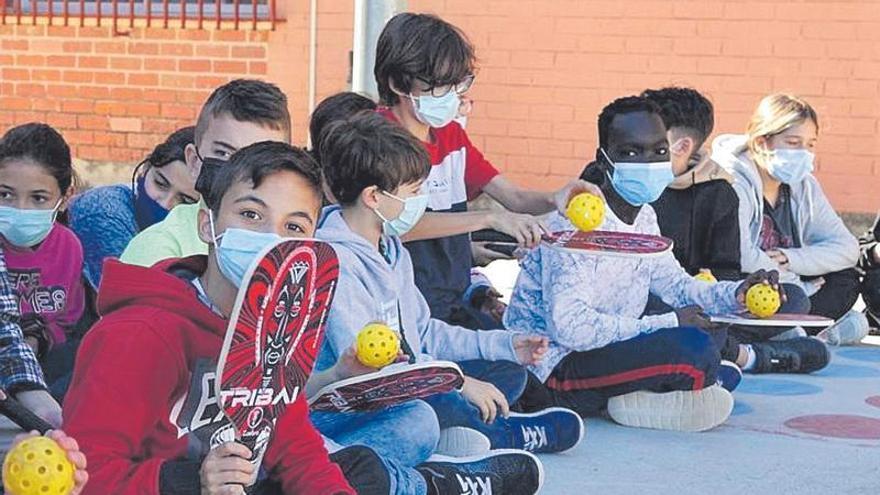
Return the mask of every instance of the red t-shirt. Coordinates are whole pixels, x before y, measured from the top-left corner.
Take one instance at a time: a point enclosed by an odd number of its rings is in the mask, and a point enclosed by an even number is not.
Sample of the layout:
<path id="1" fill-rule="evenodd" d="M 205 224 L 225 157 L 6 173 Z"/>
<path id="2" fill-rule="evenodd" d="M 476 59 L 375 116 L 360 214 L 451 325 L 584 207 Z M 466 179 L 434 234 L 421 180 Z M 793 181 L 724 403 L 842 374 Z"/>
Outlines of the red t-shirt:
<path id="1" fill-rule="evenodd" d="M 430 156 L 432 169 L 422 188 L 423 192 L 429 195 L 429 211 L 458 212 L 467 211 L 467 201 L 476 198 L 488 183 L 500 173 L 470 141 L 464 129 L 455 121 L 444 127 L 431 130 L 431 141 L 423 143 Z M 416 284 L 428 302 L 433 317 L 444 320 L 448 319 L 455 306 L 462 306 L 462 297 L 469 284 L 472 261 L 469 234 L 430 240 L 406 243 L 413 261 Z M 377 111 L 390 120 L 398 122 L 389 108 L 381 108 Z"/>

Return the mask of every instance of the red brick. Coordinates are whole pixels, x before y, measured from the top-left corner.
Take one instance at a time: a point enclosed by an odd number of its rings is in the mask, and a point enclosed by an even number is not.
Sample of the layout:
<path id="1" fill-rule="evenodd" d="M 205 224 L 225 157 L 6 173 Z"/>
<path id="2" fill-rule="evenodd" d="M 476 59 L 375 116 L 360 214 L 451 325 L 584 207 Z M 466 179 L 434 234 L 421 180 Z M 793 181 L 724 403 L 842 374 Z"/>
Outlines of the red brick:
<path id="1" fill-rule="evenodd" d="M 142 132 L 142 122 L 140 118 L 133 118 L 111 117 L 109 119 L 109 129 L 115 132 Z"/>
<path id="2" fill-rule="evenodd" d="M 62 102 L 62 111 L 68 113 L 89 114 L 94 111 L 94 102 L 87 100 L 70 99 Z"/>
<path id="3" fill-rule="evenodd" d="M 108 58 L 103 56 L 79 56 L 78 59 L 78 65 L 80 68 L 99 69 L 108 69 Z"/>
<path id="4" fill-rule="evenodd" d="M 148 29 L 143 32 L 143 38 L 151 40 L 173 40 L 177 38 L 176 33 L 177 29 L 173 28 L 167 29 L 161 28 L 163 29 Z M 155 19 L 153 22 L 155 23 Z"/>
<path id="5" fill-rule="evenodd" d="M 260 59 L 266 58 L 266 51 L 264 47 L 240 46 L 233 46 L 231 50 L 231 58 Z"/>
<path id="6" fill-rule="evenodd" d="M 160 116 L 160 106 L 158 103 L 150 102 L 129 102 L 124 104 L 125 114 L 129 116 L 147 118 L 147 119 Z"/>
<path id="7" fill-rule="evenodd" d="M 248 63 L 249 69 L 249 73 L 252 75 L 266 75 L 268 70 L 268 65 L 264 62 L 252 62 L 254 61 Z"/>
<path id="8" fill-rule="evenodd" d="M 158 86 L 159 82 L 159 78 L 157 74 L 153 73 L 132 73 L 128 75 L 128 84 L 138 86 Z"/>
<path id="9" fill-rule="evenodd" d="M 25 110 L 30 110 L 32 106 L 30 98 L 18 97 L 0 97 L 0 106 L 4 111 Z"/>
<path id="10" fill-rule="evenodd" d="M 49 55 L 47 58 L 47 65 L 54 67 L 75 67 L 76 63 L 76 57 L 67 55 Z"/>
<path id="11" fill-rule="evenodd" d="M 230 74 L 247 74 L 247 66 L 246 62 L 232 61 L 213 61 L 213 68 L 214 72 Z"/>
<path id="12" fill-rule="evenodd" d="M 76 115 L 57 112 L 48 112 L 47 119 L 47 124 L 58 129 L 74 129 L 76 126 Z"/>
<path id="13" fill-rule="evenodd" d="M 0 47 L 3 51 L 12 50 L 28 50 L 29 47 L 28 40 L 21 40 L 5 39 L 0 42 Z"/>
<path id="14" fill-rule="evenodd" d="M 230 47 L 225 45 L 200 45 L 195 46 L 195 54 L 197 57 L 220 58 L 229 58 L 230 54 Z"/>
<path id="15" fill-rule="evenodd" d="M 145 101 L 158 102 L 171 102 L 175 101 L 175 96 L 174 92 L 165 90 L 145 89 L 143 92 L 143 97 Z"/>
<path id="16" fill-rule="evenodd" d="M 36 103 L 46 95 L 46 89 L 44 85 L 40 84 L 28 84 L 22 83 L 16 85 L 15 90 L 16 95 L 25 97 L 38 98 L 33 102 Z"/>
<path id="17" fill-rule="evenodd" d="M 68 143 L 74 145 L 89 145 L 94 143 L 94 132 L 90 130 L 82 130 L 72 129 L 64 132 L 64 136 Z"/>
<path id="18" fill-rule="evenodd" d="M 111 42 L 95 42 L 94 47 L 95 53 L 104 54 L 125 54 L 127 50 L 126 43 L 119 41 L 113 41 Z"/>
<path id="19" fill-rule="evenodd" d="M 129 44 L 128 49 L 128 54 L 139 55 L 159 55 L 159 46 L 157 43 L 147 42 L 135 42 Z"/>
<path id="20" fill-rule="evenodd" d="M 77 125 L 79 129 L 101 130 L 105 130 L 109 129 L 109 124 L 108 117 L 102 116 L 86 115 L 82 115 L 77 118 Z"/>
<path id="21" fill-rule="evenodd" d="M 169 104 L 163 104 L 161 107 L 161 116 L 165 118 L 191 119 L 195 119 L 196 115 L 196 111 L 192 106 L 188 106 Z"/>
<path id="22" fill-rule="evenodd" d="M 212 37 L 214 41 L 223 41 L 238 42 L 245 41 L 247 38 L 246 32 L 241 30 L 220 30 L 214 31 Z"/>
<path id="23" fill-rule="evenodd" d="M 117 88 L 111 88 L 111 98 L 116 100 L 127 101 L 137 101 L 142 100 L 144 95 L 144 91 L 140 89 L 132 88 L 121 87 Z"/>
<path id="24" fill-rule="evenodd" d="M 133 71 L 141 69 L 143 63 L 141 58 L 131 57 L 110 57 L 110 68 L 116 70 L 120 70 Z"/>
<path id="25" fill-rule="evenodd" d="M 30 71 L 26 69 L 22 69 L 4 68 L 2 71 L 2 78 L 7 81 L 12 80 L 26 81 L 30 80 Z"/>
<path id="26" fill-rule="evenodd" d="M 201 41 L 206 41 L 210 39 L 210 32 L 205 30 L 189 29 L 178 31 L 178 39 L 182 40 Z"/>
<path id="27" fill-rule="evenodd" d="M 44 66 L 46 62 L 46 58 L 42 55 L 20 54 L 15 57 L 16 64 L 20 66 Z"/>
<path id="28" fill-rule="evenodd" d="M 93 99 L 97 100 L 109 98 L 110 92 L 108 86 L 81 86 L 77 89 L 76 93 L 79 97 Z"/>
<path id="29" fill-rule="evenodd" d="M 76 38 L 76 26 L 64 26 L 56 25 L 54 26 L 47 26 L 47 35 L 51 37 Z"/>
<path id="30" fill-rule="evenodd" d="M 191 44 L 173 43 L 162 43 L 160 46 L 160 55 L 185 56 L 193 56 L 193 48 Z"/>
<path id="31" fill-rule="evenodd" d="M 151 71 L 172 71 L 176 70 L 176 61 L 171 58 L 155 58 L 157 59 L 145 58 L 144 61 L 144 70 Z"/>
<path id="32" fill-rule="evenodd" d="M 68 53 L 92 53 L 92 43 L 84 41 L 66 41 L 62 43 L 62 48 L 63 52 Z"/>
<path id="33" fill-rule="evenodd" d="M 79 37 L 98 38 L 107 38 L 111 36 L 111 28 L 107 26 L 103 26 L 99 27 L 79 27 Z"/>
<path id="34" fill-rule="evenodd" d="M 207 73 L 211 71 L 211 61 L 200 59 L 183 59 L 178 62 L 178 69 L 182 72 L 188 72 Z"/>
<path id="35" fill-rule="evenodd" d="M 105 84 L 120 85 L 125 83 L 125 74 L 121 72 L 115 71 L 108 72 L 95 72 L 95 83 L 100 84 Z"/>

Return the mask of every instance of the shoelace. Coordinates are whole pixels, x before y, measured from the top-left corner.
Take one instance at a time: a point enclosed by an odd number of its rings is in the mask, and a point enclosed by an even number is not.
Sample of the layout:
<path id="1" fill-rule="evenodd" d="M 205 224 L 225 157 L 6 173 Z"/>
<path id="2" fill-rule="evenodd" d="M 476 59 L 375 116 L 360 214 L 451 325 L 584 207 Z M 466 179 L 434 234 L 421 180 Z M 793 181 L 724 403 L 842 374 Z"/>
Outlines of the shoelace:
<path id="1" fill-rule="evenodd" d="M 490 477 L 468 476 L 463 476 L 459 474 L 455 474 L 456 477 L 461 489 L 460 495 L 492 495 L 493 491 Z"/>

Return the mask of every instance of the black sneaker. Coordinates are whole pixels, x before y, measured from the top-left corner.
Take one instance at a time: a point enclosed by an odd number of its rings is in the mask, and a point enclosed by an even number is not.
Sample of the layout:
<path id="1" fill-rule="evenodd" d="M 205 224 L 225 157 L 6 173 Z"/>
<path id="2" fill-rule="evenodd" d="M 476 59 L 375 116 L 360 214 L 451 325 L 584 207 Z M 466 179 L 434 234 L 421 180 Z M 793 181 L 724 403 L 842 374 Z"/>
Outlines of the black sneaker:
<path id="1" fill-rule="evenodd" d="M 831 356 L 827 346 L 818 339 L 811 337 L 802 337 L 781 341 L 772 341 L 751 344 L 756 356 L 756 362 L 754 367 L 751 371 L 755 373 L 810 373 L 821 369 L 828 365 Z"/>
<path id="2" fill-rule="evenodd" d="M 464 458 L 457 458 L 433 455 L 429 460 L 416 468 L 427 481 L 427 495 L 533 495 L 539 491 L 543 483 L 544 475 L 543 468 L 537 457 L 528 452 L 515 450 L 496 450 L 484 455 Z"/>

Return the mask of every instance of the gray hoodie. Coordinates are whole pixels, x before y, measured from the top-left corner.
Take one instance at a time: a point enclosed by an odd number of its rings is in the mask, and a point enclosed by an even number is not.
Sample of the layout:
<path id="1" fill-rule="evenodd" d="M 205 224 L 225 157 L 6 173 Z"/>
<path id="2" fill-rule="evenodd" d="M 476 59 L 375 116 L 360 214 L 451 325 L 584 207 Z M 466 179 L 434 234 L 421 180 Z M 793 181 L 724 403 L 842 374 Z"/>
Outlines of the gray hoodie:
<path id="1" fill-rule="evenodd" d="M 848 230 L 827 199 L 815 177 L 811 174 L 799 183 L 790 184 L 792 208 L 801 247 L 780 249 L 789 260 L 789 273 L 782 273 L 783 281 L 799 284 L 811 296 L 819 288 L 811 283 L 801 281 L 801 277 L 814 277 L 854 267 L 858 260 L 859 252 L 858 241 Z M 779 269 L 778 265 L 760 249 L 760 231 L 762 223 L 764 202 L 761 177 L 746 150 L 747 135 L 719 135 L 713 142 L 711 158 L 734 176 L 734 187 L 739 199 L 739 219 L 742 271 L 751 272 L 761 269 Z"/>
<path id="2" fill-rule="evenodd" d="M 369 322 L 383 322 L 399 332 L 402 326 L 406 341 L 416 354 L 419 361 L 434 359 L 460 361 L 476 359 L 517 361 L 513 343 L 513 334 L 504 330 L 478 332 L 451 325 L 432 318 L 426 301 L 415 285 L 411 257 L 397 237 L 383 236 L 382 241 L 386 247 L 387 261 L 376 247 L 350 229 L 337 206 L 331 206 L 324 209 L 322 222 L 317 231 L 316 238 L 330 243 L 339 257 L 340 271 L 335 298 L 328 319 L 325 338 L 316 365 L 318 371 L 324 370 L 334 365 L 340 355 L 355 342 L 358 332 Z"/>

